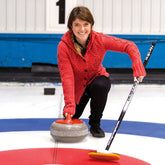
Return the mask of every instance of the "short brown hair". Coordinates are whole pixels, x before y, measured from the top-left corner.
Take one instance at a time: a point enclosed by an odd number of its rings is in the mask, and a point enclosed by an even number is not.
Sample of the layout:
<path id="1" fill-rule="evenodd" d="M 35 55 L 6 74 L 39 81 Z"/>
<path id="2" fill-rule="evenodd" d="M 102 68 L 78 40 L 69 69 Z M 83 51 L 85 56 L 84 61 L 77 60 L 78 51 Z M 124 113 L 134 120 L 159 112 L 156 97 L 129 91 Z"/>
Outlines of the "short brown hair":
<path id="1" fill-rule="evenodd" d="M 76 6 L 78 7 L 73 8 L 69 16 L 67 26 L 70 30 L 72 28 L 72 24 L 74 20 L 78 18 L 78 19 L 89 22 L 93 27 L 94 23 L 94 19 L 93 16 L 90 11 L 87 7 L 80 6 Z"/>

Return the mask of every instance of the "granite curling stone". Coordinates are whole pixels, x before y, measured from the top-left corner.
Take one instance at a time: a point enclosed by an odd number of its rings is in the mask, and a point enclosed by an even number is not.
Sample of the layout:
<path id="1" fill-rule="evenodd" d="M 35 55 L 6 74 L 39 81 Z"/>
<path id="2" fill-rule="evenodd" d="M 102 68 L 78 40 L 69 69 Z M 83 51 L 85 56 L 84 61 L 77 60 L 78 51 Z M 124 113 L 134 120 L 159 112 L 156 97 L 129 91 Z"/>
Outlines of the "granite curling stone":
<path id="1" fill-rule="evenodd" d="M 64 142 L 78 142 L 84 139 L 88 134 L 88 127 L 85 122 L 82 121 L 78 119 L 72 119 L 71 115 L 69 113 L 66 118 L 67 119 L 60 119 L 56 121 L 54 121 L 51 125 L 50 130 L 50 134 L 51 134 L 55 141 Z"/>

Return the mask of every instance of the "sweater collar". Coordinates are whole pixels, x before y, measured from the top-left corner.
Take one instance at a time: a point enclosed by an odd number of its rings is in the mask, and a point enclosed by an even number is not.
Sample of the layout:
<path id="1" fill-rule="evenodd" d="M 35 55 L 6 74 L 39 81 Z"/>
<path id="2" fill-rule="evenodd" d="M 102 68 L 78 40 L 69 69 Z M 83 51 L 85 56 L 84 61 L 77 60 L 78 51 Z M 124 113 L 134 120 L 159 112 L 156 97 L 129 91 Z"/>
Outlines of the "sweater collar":
<path id="1" fill-rule="evenodd" d="M 72 34 L 71 30 L 69 30 L 63 35 L 62 39 L 63 43 L 64 41 L 66 45 L 67 44 L 70 48 L 74 50 L 74 46 L 71 39 L 71 34 Z M 92 29 L 89 37 L 90 38 L 87 44 L 87 49 L 90 49 L 92 44 L 94 41 L 95 35 L 93 34 L 95 34 L 93 30 Z"/>
<path id="2" fill-rule="evenodd" d="M 74 34 L 73 33 L 73 38 L 76 43 L 82 48 L 84 47 L 77 41 L 77 40 Z M 86 42 L 85 49 L 87 48 L 88 43 L 90 39 L 90 35 L 89 35 Z"/>

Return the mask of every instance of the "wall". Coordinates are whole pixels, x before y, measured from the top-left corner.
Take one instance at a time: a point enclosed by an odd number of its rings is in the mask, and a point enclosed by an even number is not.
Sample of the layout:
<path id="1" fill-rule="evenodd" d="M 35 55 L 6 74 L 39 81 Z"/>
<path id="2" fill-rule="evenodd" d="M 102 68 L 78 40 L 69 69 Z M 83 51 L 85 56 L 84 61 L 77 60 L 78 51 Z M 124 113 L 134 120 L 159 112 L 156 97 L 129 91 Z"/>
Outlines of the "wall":
<path id="1" fill-rule="evenodd" d="M 46 1 L 44 0 L 0 0 L 0 32 L 3 33 L 25 33 L 29 32 L 30 33 L 41 32 L 45 32 L 45 27 L 46 17 L 45 12 L 46 14 L 46 10 L 45 5 L 46 7 Z"/>
<path id="2" fill-rule="evenodd" d="M 53 17 L 54 10 L 52 10 L 53 4 L 58 10 L 56 3 L 60 0 L 0 0 L 0 67 L 30 67 L 33 62 L 50 63 L 57 64 L 57 46 L 60 40 L 60 39 L 67 29 L 65 24 L 58 27 L 64 26 L 60 30 L 56 28 L 48 28 L 50 17 Z M 95 21 L 94 29 L 109 35 L 114 35 L 118 37 L 134 41 L 137 45 L 142 55 L 142 58 L 144 58 L 152 41 L 158 42 L 152 56 L 151 61 L 148 66 L 150 68 L 165 68 L 165 57 L 164 53 L 165 39 L 165 23 L 164 19 L 165 11 L 165 0 L 76 0 L 66 0 L 66 11 L 69 12 L 68 1 L 75 5 L 83 5 L 88 7 L 94 15 Z M 103 64 L 105 67 L 120 68 L 131 68 L 131 62 L 128 57 L 119 53 L 107 52 Z M 65 16 L 67 19 L 67 12 Z"/>

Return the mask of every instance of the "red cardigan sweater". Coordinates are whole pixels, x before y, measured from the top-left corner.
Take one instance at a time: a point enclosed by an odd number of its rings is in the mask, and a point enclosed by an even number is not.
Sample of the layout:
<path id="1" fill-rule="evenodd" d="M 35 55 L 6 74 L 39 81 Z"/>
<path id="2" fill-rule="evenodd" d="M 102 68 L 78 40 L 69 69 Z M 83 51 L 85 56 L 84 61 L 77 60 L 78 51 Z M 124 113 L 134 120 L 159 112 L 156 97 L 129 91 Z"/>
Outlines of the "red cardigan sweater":
<path id="1" fill-rule="evenodd" d="M 133 42 L 106 35 L 96 32 L 92 30 L 90 35 L 90 39 L 87 48 L 86 53 L 84 57 L 78 54 L 75 50 L 73 44 L 71 40 L 71 31 L 66 32 L 62 38 L 62 40 L 58 46 L 58 54 L 57 56 L 58 60 L 58 64 L 60 72 L 63 89 L 65 103 L 65 107 L 63 113 L 69 113 L 74 115 L 75 111 L 75 107 L 79 102 L 82 96 L 87 85 L 89 85 L 93 79 L 100 75 L 110 76 L 106 71 L 106 69 L 102 66 L 102 62 L 107 50 L 120 52 L 127 53 L 131 59 L 133 63 L 132 65 L 134 76 L 135 77 L 141 76 L 145 76 L 146 74 L 145 70 L 141 61 L 141 57 L 138 49 Z"/>

